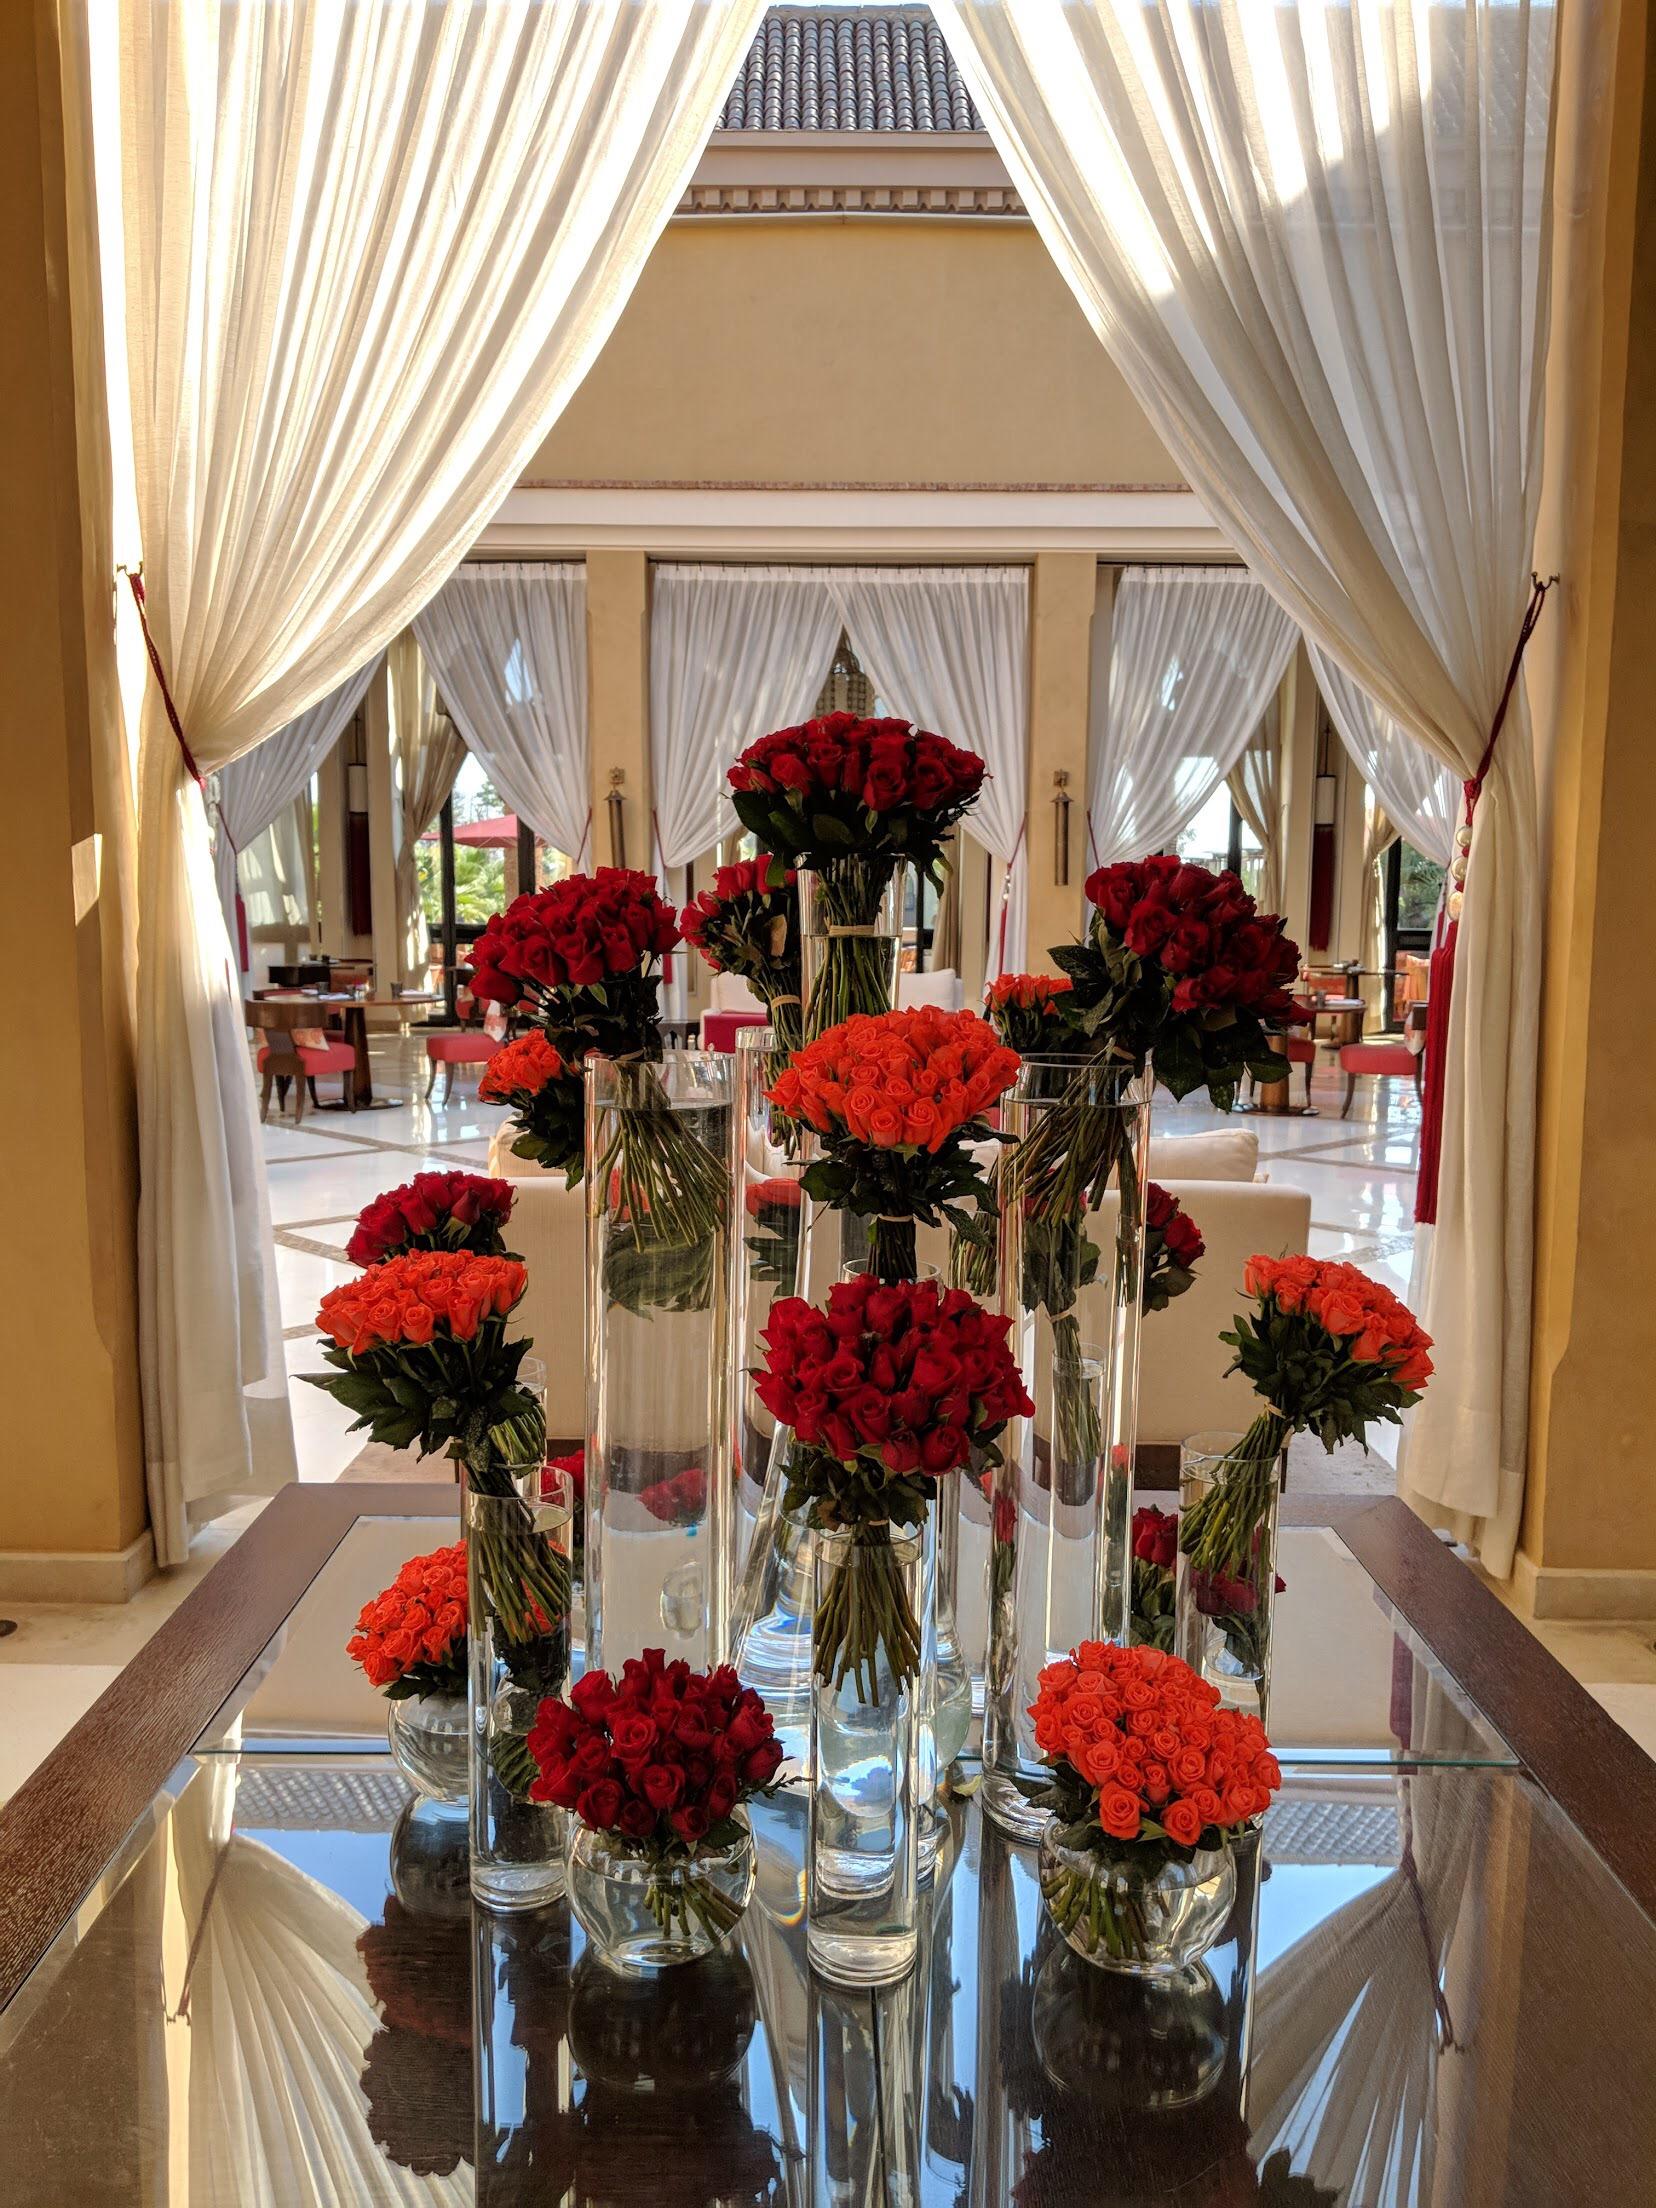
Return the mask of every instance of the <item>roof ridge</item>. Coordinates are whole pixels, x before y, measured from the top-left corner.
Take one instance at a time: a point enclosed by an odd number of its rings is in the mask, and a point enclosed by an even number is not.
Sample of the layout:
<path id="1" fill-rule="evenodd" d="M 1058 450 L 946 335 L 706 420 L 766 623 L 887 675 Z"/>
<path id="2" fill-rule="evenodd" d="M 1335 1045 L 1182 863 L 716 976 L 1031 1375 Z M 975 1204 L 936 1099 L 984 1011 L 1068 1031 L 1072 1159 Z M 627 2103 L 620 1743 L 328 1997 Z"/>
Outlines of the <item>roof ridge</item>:
<path id="1" fill-rule="evenodd" d="M 930 8 L 913 4 L 878 7 L 770 7 L 761 21 L 715 126 L 722 131 L 982 132 L 984 128 Z"/>

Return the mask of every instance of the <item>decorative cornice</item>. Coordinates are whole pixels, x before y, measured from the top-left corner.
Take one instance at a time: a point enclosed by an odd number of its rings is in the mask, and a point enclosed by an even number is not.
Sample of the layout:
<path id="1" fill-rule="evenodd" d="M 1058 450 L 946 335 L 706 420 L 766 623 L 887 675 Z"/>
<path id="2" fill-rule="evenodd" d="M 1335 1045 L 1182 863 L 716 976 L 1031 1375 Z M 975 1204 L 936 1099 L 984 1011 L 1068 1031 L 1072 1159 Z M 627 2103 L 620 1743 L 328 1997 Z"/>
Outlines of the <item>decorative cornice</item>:
<path id="1" fill-rule="evenodd" d="M 921 494 L 1066 495 L 1149 495 L 1188 494 L 1189 486 L 1181 482 L 978 481 L 806 480 L 594 478 L 523 478 L 515 486 L 521 491 L 593 492 L 604 491 L 843 493 Z"/>
<path id="2" fill-rule="evenodd" d="M 1010 184 L 819 183 L 778 185 L 774 184 L 692 182 L 674 211 L 677 219 L 698 218 L 813 215 L 999 219 L 1010 222 L 1027 221 L 1026 208 Z"/>

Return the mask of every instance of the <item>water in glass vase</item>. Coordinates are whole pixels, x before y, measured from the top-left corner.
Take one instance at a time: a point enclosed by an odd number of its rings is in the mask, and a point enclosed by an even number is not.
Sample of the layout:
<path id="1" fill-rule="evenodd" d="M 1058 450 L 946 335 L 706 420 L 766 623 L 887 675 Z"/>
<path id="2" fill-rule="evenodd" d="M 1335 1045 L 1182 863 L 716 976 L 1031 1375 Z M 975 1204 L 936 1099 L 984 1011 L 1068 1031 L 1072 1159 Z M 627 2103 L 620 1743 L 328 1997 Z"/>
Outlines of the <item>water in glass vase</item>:
<path id="1" fill-rule="evenodd" d="M 869 1985 L 893 1982 L 911 1969 L 918 1949 L 920 1722 L 932 1691 L 928 1637 L 921 1623 L 925 1592 L 922 1537 L 890 1526 L 864 1526 L 815 1536 L 815 1666 L 811 1721 L 811 1804 L 806 1886 L 808 1956 L 814 1968 L 839 1984 Z"/>

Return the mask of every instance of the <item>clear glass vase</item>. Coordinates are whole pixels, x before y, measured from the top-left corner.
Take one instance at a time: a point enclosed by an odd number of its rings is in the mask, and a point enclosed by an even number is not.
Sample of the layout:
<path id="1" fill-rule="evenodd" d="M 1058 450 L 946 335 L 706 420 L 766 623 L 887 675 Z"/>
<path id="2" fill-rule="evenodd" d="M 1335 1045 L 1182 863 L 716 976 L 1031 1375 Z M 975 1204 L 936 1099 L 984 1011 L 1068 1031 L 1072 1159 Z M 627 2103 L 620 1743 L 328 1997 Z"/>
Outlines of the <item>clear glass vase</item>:
<path id="1" fill-rule="evenodd" d="M 870 1985 L 893 1982 L 909 1971 L 916 1957 L 922 1717 L 933 1697 L 922 1536 L 887 1524 L 815 1533 L 809 1832 L 806 1873 L 807 1949 L 812 1966 L 837 1984 Z"/>
<path id="2" fill-rule="evenodd" d="M 1165 1977 L 1188 1970 L 1220 1938 L 1235 1898 L 1235 1869 L 1229 1844 L 1219 1850 L 1170 1851 L 1156 1843 L 1123 1843 L 1102 1849 L 1082 1843 L 1053 1819 L 1042 1832 L 1038 1877 L 1044 1904 L 1068 1946 L 1092 1965 L 1136 1976 Z"/>
<path id="3" fill-rule="evenodd" d="M 726 1656 L 729 1626 L 731 1158 L 732 1059 L 722 1054 L 674 1051 L 658 1063 L 589 1058 L 586 1065 L 588 1416 L 584 1574 L 587 1669 L 611 1669 L 652 1645 L 700 1670 Z"/>
<path id="4" fill-rule="evenodd" d="M 577 1826 L 569 1852 L 568 1893 L 574 1915 L 607 1966 L 626 1976 L 642 1976 L 694 1961 L 727 1944 L 735 1933 L 753 1890 L 756 1873 L 754 1847 L 744 1811 L 732 1813 L 740 1835 L 721 1848 L 702 1846 L 664 1858 L 614 1834 Z"/>
<path id="5" fill-rule="evenodd" d="M 468 1703 L 465 1691 L 387 1699 L 387 1735 L 393 1760 L 418 1793 L 429 1800 L 450 1804 L 465 1803 L 468 1791 L 469 1745 Z"/>
<path id="6" fill-rule="evenodd" d="M 1036 1402 L 1036 1415 L 1010 1427 L 990 1486 L 989 1639 L 984 1724 L 985 1808 L 1025 1840 L 1037 1837 L 1044 1817 L 1031 1808 L 1019 1781 L 1039 1782 L 1043 1771 L 1028 1713 L 1042 1668 L 1088 1637 L 1126 1643 L 1130 1632 L 1130 1527 L 1145 1229 L 1144 1195 L 1150 1119 L 1151 1076 L 1101 1061 L 1028 1058 L 1003 1109 L 1003 1129 L 1012 1139 L 997 1170 L 998 1305 L 1013 1318 L 1012 1347 Z"/>
<path id="7" fill-rule="evenodd" d="M 895 1008 L 900 955 L 906 867 L 885 857 L 873 859 L 850 853 L 815 870 L 798 869 L 805 1037 L 809 1041 L 855 1014 L 879 1014 Z"/>
<path id="8" fill-rule="evenodd" d="M 1224 1703 L 1266 1719 L 1270 1684 L 1272 1629 L 1277 1582 L 1278 1518 L 1286 1439 L 1285 1424 L 1267 1413 L 1245 1433 L 1210 1431 L 1189 1436 L 1180 1449 L 1180 1510 L 1175 1607 L 1176 1652 L 1218 1688 Z"/>
<path id="9" fill-rule="evenodd" d="M 767 1480 L 778 1439 L 778 1425 L 755 1393 L 754 1378 L 763 1361 L 762 1333 L 774 1302 L 798 1294 L 805 1201 L 799 1184 L 804 1168 L 799 1127 L 767 1101 L 765 1093 L 785 1063 L 774 1028 L 743 1029 L 736 1036 L 732 1177 L 733 1193 L 730 1400 L 735 1407 L 735 1514 L 733 1549 L 734 1585 L 741 1587 L 756 1527 L 764 1514 Z"/>
<path id="10" fill-rule="evenodd" d="M 565 1692 L 569 1683 L 572 1580 L 569 1551 L 573 1500 L 567 1476 L 540 1463 L 522 1470 L 494 1474 L 506 1492 L 483 1492 L 469 1470 L 464 1499 L 468 1563 L 471 1887 L 477 1899 L 500 1910 L 530 1909 L 557 1898 L 564 1889 L 563 1813 L 529 1798 L 537 1772 L 527 1741 L 542 1699 Z"/>

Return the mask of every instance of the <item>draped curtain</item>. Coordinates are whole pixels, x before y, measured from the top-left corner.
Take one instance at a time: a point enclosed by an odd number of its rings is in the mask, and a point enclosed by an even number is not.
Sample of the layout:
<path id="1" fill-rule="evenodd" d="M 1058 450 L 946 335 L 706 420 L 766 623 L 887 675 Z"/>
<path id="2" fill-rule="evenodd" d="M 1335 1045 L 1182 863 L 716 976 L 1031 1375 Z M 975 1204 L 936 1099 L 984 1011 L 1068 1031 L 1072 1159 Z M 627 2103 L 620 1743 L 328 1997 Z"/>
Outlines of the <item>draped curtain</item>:
<path id="1" fill-rule="evenodd" d="M 584 563 L 466 563 L 414 618 L 414 634 L 458 730 L 512 810 L 543 840 L 578 862 L 585 853 L 590 821 Z"/>
<path id="2" fill-rule="evenodd" d="M 1321 650 L 1313 646 L 1311 653 L 1318 685 L 1343 744 L 1394 829 L 1426 857 L 1447 869 L 1453 856 L 1455 832 L 1461 813 L 1461 789 L 1454 775 Z"/>
<path id="3" fill-rule="evenodd" d="M 236 911 L 238 880 L 237 860 L 265 830 L 271 827 L 307 786 L 356 711 L 380 662 L 377 654 L 325 697 L 219 771 L 216 804 L 221 831 L 216 844 L 215 868 L 220 906 L 233 953 L 241 949 Z"/>
<path id="4" fill-rule="evenodd" d="M 762 10 L 762 0 L 680 6 L 661 0 L 491 0 L 487 7 L 409 7 L 401 0 L 293 0 L 281 7 L 182 7 L 173 0 L 118 0 L 121 223 L 138 524 L 155 651 L 194 762 L 217 771 L 323 697 L 388 643 L 437 589 L 509 489 L 608 335 L 689 174 Z M 183 1559 L 190 1520 L 294 1471 L 263 1167 L 245 1037 L 218 905 L 203 810 L 156 683 L 150 683 L 140 738 L 138 1009 L 141 1357 L 152 1524 L 160 1563 Z"/>
<path id="5" fill-rule="evenodd" d="M 1189 485 L 1244 559 L 1315 643 L 1459 779 L 1482 757 L 1525 612 L 1538 490 L 1547 301 L 1554 9 L 1531 0 L 1348 0 L 1217 7 L 1204 0 L 935 0 L 943 34 L 1049 250 Z M 1477 811 L 1446 1054 L 1438 1225 L 1421 1247 L 1416 1291 L 1439 1367 L 1403 1451 L 1402 1489 L 1427 1515 L 1474 1542 L 1497 1576 L 1511 1571 L 1522 1499 L 1528 1383 L 1539 937 L 1536 798 L 1528 716 L 1519 690 Z"/>
<path id="6" fill-rule="evenodd" d="M 1281 750 L 1281 685 L 1269 698 L 1259 724 L 1249 736 L 1236 763 L 1225 779 L 1239 814 L 1262 848 L 1258 903 L 1267 911 L 1280 912 L 1282 889 Z"/>
<path id="7" fill-rule="evenodd" d="M 418 987 L 424 979 L 429 951 L 429 933 L 420 892 L 417 847 L 448 799 L 467 749 L 441 700 L 429 667 L 410 630 L 396 637 L 388 651 L 391 735 L 400 786 L 399 839 L 396 862 L 396 898 L 401 979 L 406 987 Z"/>
<path id="8" fill-rule="evenodd" d="M 306 788 L 237 858 L 237 878 L 242 907 L 249 930 L 270 926 L 308 933 L 316 910 L 312 841 L 315 823 L 310 791 Z"/>
<path id="9" fill-rule="evenodd" d="M 985 757 L 989 770 L 981 796 L 963 826 L 1007 867 L 1007 892 L 998 924 L 991 932 L 986 979 L 1024 965 L 1028 869 L 1022 848 L 1027 801 L 1029 577 L 1026 567 L 949 569 L 859 568 L 826 570 L 827 580 L 853 648 L 888 710 Z"/>
<path id="10" fill-rule="evenodd" d="M 1107 864 L 1169 849 L 1235 765 L 1279 686 L 1297 640 L 1294 624 L 1278 603 L 1242 570 L 1233 568 L 1125 568 L 1115 595 L 1107 705 L 1095 715 L 1091 749 L 1089 827 L 1095 864 Z"/>
<path id="11" fill-rule="evenodd" d="M 839 638 L 841 619 L 824 569 L 665 564 L 655 569 L 650 638 L 651 753 L 655 791 L 655 838 L 659 865 L 682 867 L 715 845 L 732 825 L 725 774 L 741 751 L 761 735 L 805 719 L 819 694 Z"/>

